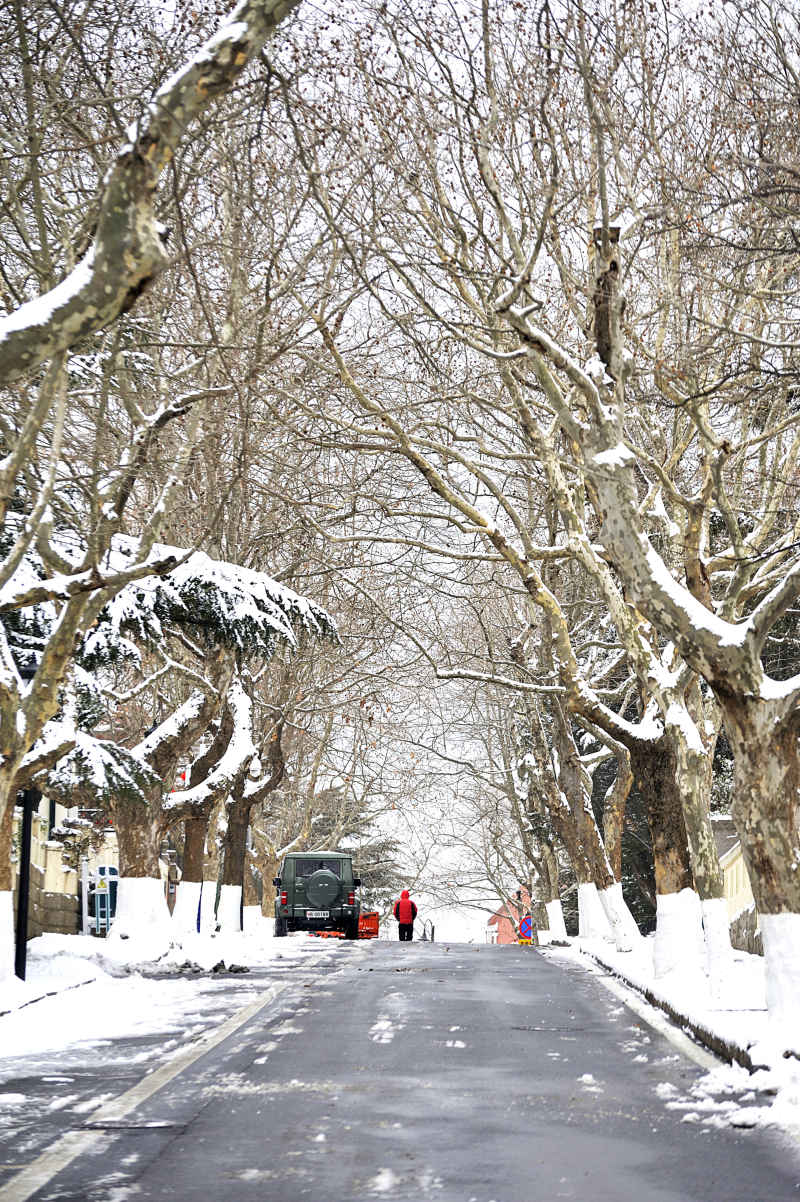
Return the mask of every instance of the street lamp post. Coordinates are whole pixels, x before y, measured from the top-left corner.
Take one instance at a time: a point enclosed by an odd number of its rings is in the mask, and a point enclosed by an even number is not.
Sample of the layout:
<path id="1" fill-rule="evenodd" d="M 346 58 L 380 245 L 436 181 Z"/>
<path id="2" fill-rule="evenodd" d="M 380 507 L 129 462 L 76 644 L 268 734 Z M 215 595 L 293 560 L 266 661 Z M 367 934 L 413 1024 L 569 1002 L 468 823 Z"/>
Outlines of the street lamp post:
<path id="1" fill-rule="evenodd" d="M 20 862 L 17 893 L 17 911 L 15 957 L 15 974 L 24 981 L 26 974 L 27 934 L 29 903 L 32 819 L 41 799 L 41 792 L 35 788 L 26 788 L 19 795 L 23 811 L 22 829 L 20 843 Z M 20 676 L 28 685 L 34 677 L 38 668 L 34 657 L 20 667 Z"/>
<path id="2" fill-rule="evenodd" d="M 33 787 L 21 792 L 20 796 L 23 812 L 20 846 L 20 862 L 17 895 L 17 913 L 15 959 L 15 974 L 24 981 L 26 974 L 27 934 L 29 907 L 30 875 L 32 832 L 32 817 L 38 808 L 41 797 L 41 792 Z"/>

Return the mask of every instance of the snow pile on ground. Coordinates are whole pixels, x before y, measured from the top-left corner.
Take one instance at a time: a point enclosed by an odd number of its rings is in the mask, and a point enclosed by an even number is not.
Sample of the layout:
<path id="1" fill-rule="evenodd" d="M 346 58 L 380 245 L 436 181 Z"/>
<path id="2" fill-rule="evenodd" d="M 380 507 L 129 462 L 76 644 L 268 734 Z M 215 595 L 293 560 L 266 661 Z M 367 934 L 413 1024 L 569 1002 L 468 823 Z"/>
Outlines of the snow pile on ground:
<path id="1" fill-rule="evenodd" d="M 128 1044 L 123 1054 L 126 1064 L 170 1053 L 183 1038 L 199 1036 L 229 1014 L 230 1004 L 230 970 L 302 963 L 312 956 L 314 964 L 335 951 L 333 942 L 300 935 L 274 940 L 265 931 L 261 935 L 191 936 L 159 962 L 125 963 L 118 949 L 110 949 L 107 940 L 85 936 L 44 935 L 29 942 L 26 981 L 4 981 L 0 990 L 0 1045 L 9 1064 L 18 1056 L 34 1057 L 70 1048 L 80 1049 L 156 1034 L 164 1038 L 159 1047 L 132 1054 Z M 264 977 L 243 973 L 237 980 L 236 996 L 242 1006 L 264 991 Z M 0 1087 L 5 1078 L 0 1068 Z"/>
<path id="2" fill-rule="evenodd" d="M 718 1066 L 695 1083 L 687 1095 L 668 1099 L 670 1107 L 684 1110 L 684 1121 L 743 1127 L 779 1125 L 800 1136 L 800 1059 L 784 1056 L 771 1031 L 766 1002 L 765 959 L 735 950 L 725 979 L 720 982 L 716 996 L 698 962 L 692 958 L 666 975 L 656 978 L 653 966 L 653 937 L 639 940 L 631 952 L 619 953 L 610 941 L 602 939 L 570 939 L 568 947 L 553 948 L 550 953 L 584 963 L 587 955 L 667 1013 L 691 1038 L 720 1054 L 742 1061 Z"/>
<path id="3" fill-rule="evenodd" d="M 167 952 L 163 951 L 163 938 L 154 939 L 151 945 L 141 939 L 130 941 L 97 938 L 90 936 L 46 934 L 29 941 L 25 982 L 13 977 L 3 980 L 0 992 L 0 1016 L 44 998 L 97 980 L 140 975 L 193 973 L 261 967 L 277 959 L 298 959 L 329 942 L 303 936 L 273 939 L 270 922 L 252 933 L 189 934 L 172 943 Z"/>

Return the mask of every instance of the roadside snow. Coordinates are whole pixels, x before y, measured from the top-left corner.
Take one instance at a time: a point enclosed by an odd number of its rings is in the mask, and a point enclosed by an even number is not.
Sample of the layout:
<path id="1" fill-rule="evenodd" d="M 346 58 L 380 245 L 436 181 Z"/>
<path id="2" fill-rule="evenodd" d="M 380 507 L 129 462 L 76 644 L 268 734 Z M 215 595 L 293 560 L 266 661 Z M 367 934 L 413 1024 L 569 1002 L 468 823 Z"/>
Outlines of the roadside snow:
<path id="1" fill-rule="evenodd" d="M 609 940 L 570 939 L 569 947 L 551 946 L 546 954 L 585 964 L 587 955 L 629 985 L 682 1022 L 675 1027 L 710 1047 L 716 1042 L 727 1047 L 733 1056 L 739 1051 L 753 1063 L 753 1073 L 738 1063 L 720 1064 L 702 1076 L 684 1096 L 672 1095 L 672 1087 L 663 1082 L 656 1091 L 672 1108 L 685 1110 L 685 1120 L 709 1125 L 742 1127 L 779 1126 L 789 1130 L 796 1139 L 800 1134 L 800 1059 L 784 1057 L 772 1037 L 766 1002 L 764 958 L 735 950 L 719 995 L 713 994 L 706 974 L 694 957 L 684 957 L 682 965 L 657 978 L 654 971 L 654 938 L 642 939 L 631 953 L 618 953 Z M 638 1040 L 623 1046 L 635 1062 L 646 1063 Z M 651 1009 L 647 1002 L 637 999 L 637 1005 Z"/>
<path id="2" fill-rule="evenodd" d="M 256 935 L 188 936 L 155 963 L 134 958 L 124 959 L 125 943 L 112 948 L 106 940 L 86 936 L 46 934 L 29 942 L 25 982 L 13 978 L 4 982 L 0 1002 L 0 1049 L 5 1057 L 42 1053 L 75 1045 L 103 1042 L 119 1037 L 185 1029 L 188 1015 L 203 1025 L 203 1007 L 198 1005 L 199 983 L 212 990 L 216 988 L 216 977 L 204 975 L 220 963 L 254 969 L 278 961 L 300 961 L 312 953 L 316 960 L 333 952 L 332 943 L 299 935 L 276 940 L 263 931 Z M 242 988 L 249 988 L 247 974 L 241 975 Z"/>

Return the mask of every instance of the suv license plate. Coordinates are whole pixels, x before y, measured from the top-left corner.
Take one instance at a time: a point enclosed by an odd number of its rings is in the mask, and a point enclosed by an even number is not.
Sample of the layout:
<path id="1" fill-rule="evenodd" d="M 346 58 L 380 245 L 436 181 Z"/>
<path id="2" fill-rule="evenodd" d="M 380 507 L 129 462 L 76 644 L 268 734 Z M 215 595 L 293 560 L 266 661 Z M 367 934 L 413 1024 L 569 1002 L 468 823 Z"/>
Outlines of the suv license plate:
<path id="1" fill-rule="evenodd" d="M 306 917 L 309 919 L 325 919 L 330 916 L 330 912 L 327 910 L 306 910 Z"/>

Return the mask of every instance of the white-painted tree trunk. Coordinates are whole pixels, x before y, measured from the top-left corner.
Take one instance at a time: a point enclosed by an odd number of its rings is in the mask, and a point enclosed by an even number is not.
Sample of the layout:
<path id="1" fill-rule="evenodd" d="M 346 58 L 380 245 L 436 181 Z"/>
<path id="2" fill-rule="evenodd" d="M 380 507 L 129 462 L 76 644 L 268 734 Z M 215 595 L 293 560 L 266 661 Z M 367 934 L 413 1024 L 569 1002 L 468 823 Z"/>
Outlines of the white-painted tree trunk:
<path id="1" fill-rule="evenodd" d="M 578 884 L 579 928 L 579 936 L 584 938 L 613 940 L 614 936 L 599 896 L 598 891 L 594 883 Z"/>
<path id="2" fill-rule="evenodd" d="M 124 954 L 125 959 L 150 961 L 159 959 L 170 949 L 172 938 L 172 920 L 165 896 L 164 883 L 160 878 L 121 877 L 118 886 L 116 912 L 107 939 L 108 951 Z"/>
<path id="3" fill-rule="evenodd" d="M 659 978 L 677 970 L 696 973 L 704 970 L 704 942 L 702 929 L 700 900 L 695 890 L 686 888 L 676 893 L 657 895 L 657 921 L 653 957 L 654 977 Z"/>
<path id="4" fill-rule="evenodd" d="M 243 930 L 246 935 L 261 938 L 268 938 L 272 932 L 272 925 L 262 914 L 260 905 L 244 905 L 243 910 Z"/>
<path id="5" fill-rule="evenodd" d="M 203 880 L 201 888 L 200 919 L 200 934 L 205 935 L 214 934 L 217 925 L 216 906 L 216 898 L 217 884 L 216 880 Z"/>
<path id="6" fill-rule="evenodd" d="M 772 1036 L 783 1050 L 791 1050 L 800 1055 L 800 914 L 787 912 L 778 914 L 761 914 L 759 920 L 763 942 L 765 959 L 767 1003 L 772 1031 Z"/>
<path id="7" fill-rule="evenodd" d="M 178 884 L 176 899 L 172 917 L 173 930 L 178 937 L 187 934 L 196 934 L 198 914 L 201 894 L 201 883 L 196 881 L 182 881 Z"/>
<path id="8" fill-rule="evenodd" d="M 559 897 L 545 903 L 545 908 L 548 916 L 549 928 L 551 938 L 566 941 L 568 937 L 564 920 L 562 904 Z"/>
<path id="9" fill-rule="evenodd" d="M 242 889 L 241 885 L 226 885 L 222 884 L 217 911 L 217 922 L 222 933 L 228 934 L 241 932 L 241 909 Z"/>
<path id="10" fill-rule="evenodd" d="M 722 997 L 733 963 L 727 900 L 723 898 L 715 898 L 702 900 L 702 918 L 705 941 L 706 966 L 712 997 L 717 1000 Z"/>
<path id="11" fill-rule="evenodd" d="M 599 898 L 613 935 L 617 951 L 624 952 L 631 952 L 640 939 L 640 934 L 632 915 L 622 895 L 622 887 L 619 881 L 607 888 L 599 891 Z"/>

